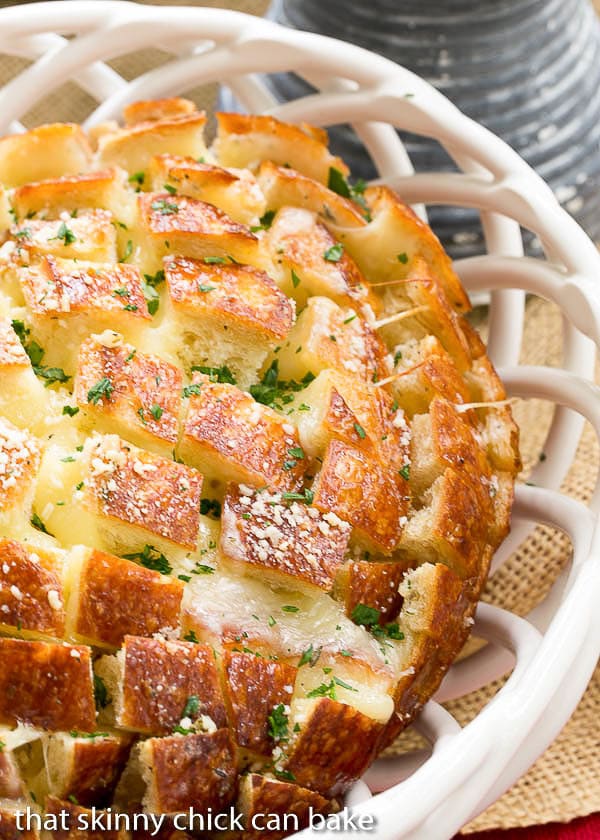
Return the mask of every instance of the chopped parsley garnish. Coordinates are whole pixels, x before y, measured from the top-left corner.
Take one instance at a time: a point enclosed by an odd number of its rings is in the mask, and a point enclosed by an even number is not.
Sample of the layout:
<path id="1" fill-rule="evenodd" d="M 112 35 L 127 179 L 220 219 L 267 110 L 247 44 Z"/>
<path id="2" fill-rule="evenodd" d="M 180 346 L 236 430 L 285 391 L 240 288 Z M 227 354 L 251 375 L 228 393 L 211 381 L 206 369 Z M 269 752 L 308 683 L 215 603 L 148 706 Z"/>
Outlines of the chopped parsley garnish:
<path id="1" fill-rule="evenodd" d="M 96 707 L 100 709 L 106 707 L 109 702 L 108 692 L 103 679 L 94 673 L 93 683 L 94 696 Z"/>
<path id="2" fill-rule="evenodd" d="M 97 405 L 101 399 L 105 399 L 108 403 L 110 401 L 114 390 L 114 386 L 108 377 L 103 377 L 88 391 L 87 398 L 88 403 L 91 403 Z"/>
<path id="3" fill-rule="evenodd" d="M 194 630 L 189 630 L 183 637 L 184 640 L 194 643 L 198 644 L 199 640 Z"/>
<path id="4" fill-rule="evenodd" d="M 260 217 L 258 225 L 251 226 L 250 229 L 253 233 L 263 230 L 267 230 L 271 227 L 276 211 L 274 210 L 267 210 L 264 215 Z"/>
<path id="5" fill-rule="evenodd" d="M 224 257 L 218 256 L 206 256 L 203 261 L 206 264 L 224 264 L 228 261 Z"/>
<path id="6" fill-rule="evenodd" d="M 216 286 L 207 285 L 209 284 L 198 283 L 198 288 L 199 292 L 203 293 L 207 293 L 211 291 L 216 290 Z"/>
<path id="7" fill-rule="evenodd" d="M 406 463 L 399 471 L 399 473 L 404 479 L 408 481 L 410 477 L 410 463 Z"/>
<path id="8" fill-rule="evenodd" d="M 349 183 L 343 173 L 335 167 L 329 167 L 328 188 L 345 198 L 349 198 L 360 206 L 367 221 L 371 221 L 371 215 L 367 204 L 363 194 L 366 187 L 366 183 L 359 179 L 353 186 Z"/>
<path id="9" fill-rule="evenodd" d="M 182 713 L 182 718 L 188 717 L 192 718 L 197 716 L 200 708 L 199 699 L 198 695 L 190 695 L 187 700 Z"/>
<path id="10" fill-rule="evenodd" d="M 343 324 L 346 325 L 350 323 L 357 318 L 357 315 L 356 314 L 352 314 L 354 315 L 350 316 L 343 321 Z"/>
<path id="11" fill-rule="evenodd" d="M 343 244 L 339 243 L 331 246 L 323 253 L 323 257 L 326 261 L 336 263 L 341 259 L 343 254 L 344 248 Z"/>
<path id="12" fill-rule="evenodd" d="M 202 498 L 200 505 L 200 513 L 204 515 L 208 515 L 212 516 L 217 519 L 219 519 L 221 515 L 221 503 L 216 499 Z"/>
<path id="13" fill-rule="evenodd" d="M 177 192 L 176 188 L 169 184 L 164 183 L 163 186 L 164 190 L 170 194 L 171 195 L 175 195 Z"/>
<path id="14" fill-rule="evenodd" d="M 154 275 L 144 274 L 144 279 L 146 284 L 154 288 L 159 285 L 165 281 L 165 273 L 162 269 L 157 271 Z"/>
<path id="15" fill-rule="evenodd" d="M 279 704 L 274 707 L 271 713 L 268 717 L 268 732 L 270 737 L 275 741 L 287 741 L 289 736 L 288 727 L 288 717 L 285 712 L 285 707 L 283 704 Z"/>
<path id="16" fill-rule="evenodd" d="M 116 288 L 113 292 L 114 295 L 127 298 L 130 296 L 130 290 L 125 287 Z"/>
<path id="17" fill-rule="evenodd" d="M 165 555 L 153 546 L 146 544 L 141 552 L 122 555 L 126 559 L 138 562 L 147 569 L 154 570 L 166 575 L 172 573 L 172 568 L 168 560 Z"/>
<path id="18" fill-rule="evenodd" d="M 160 297 L 156 289 L 149 285 L 144 283 L 142 287 L 147 306 L 148 311 L 151 316 L 153 316 L 158 312 L 160 301 Z"/>
<path id="19" fill-rule="evenodd" d="M 75 457 L 71 456 L 66 456 L 66 457 L 59 459 L 64 463 L 68 463 L 75 462 Z"/>
<path id="20" fill-rule="evenodd" d="M 394 355 L 394 359 L 393 361 L 394 367 L 397 366 L 398 362 L 402 359 L 402 351 L 397 350 Z"/>
<path id="21" fill-rule="evenodd" d="M 71 244 L 77 240 L 77 238 L 71 229 L 70 229 L 63 220 L 60 225 L 57 232 L 56 236 L 50 238 L 49 241 L 57 240 L 61 240 L 66 247 Z"/>
<path id="22" fill-rule="evenodd" d="M 403 252 L 397 255 L 397 257 L 398 261 L 403 264 L 407 264 L 409 260 L 409 258 L 406 252 Z"/>
<path id="23" fill-rule="evenodd" d="M 39 531 L 46 534 L 50 535 L 50 533 L 47 529 L 44 523 L 37 513 L 33 513 L 30 521 L 31 525 Z"/>
<path id="24" fill-rule="evenodd" d="M 192 365 L 192 371 L 200 372 L 210 377 L 211 382 L 226 383 L 235 385 L 236 381 L 233 374 L 227 365 L 223 365 L 219 367 L 200 366 Z"/>
<path id="25" fill-rule="evenodd" d="M 34 365 L 34 372 L 41 378 L 46 380 L 45 387 L 48 387 L 55 383 L 65 383 L 69 381 L 71 377 L 67 375 L 62 368 L 38 366 Z"/>
<path id="26" fill-rule="evenodd" d="M 275 767 L 273 769 L 274 774 L 281 780 L 291 782 L 296 782 L 296 776 L 290 770 L 279 769 Z"/>
<path id="27" fill-rule="evenodd" d="M 191 580 L 191 576 L 183 574 L 180 574 L 176 577 L 180 580 L 186 583 L 187 583 Z"/>
<path id="28" fill-rule="evenodd" d="M 188 385 L 183 388 L 182 394 L 184 398 L 188 398 L 193 395 L 199 395 L 201 391 L 201 384 L 197 383 L 197 384 Z"/>
<path id="29" fill-rule="evenodd" d="M 214 574 L 215 569 L 211 566 L 204 564 L 197 563 L 193 571 L 194 574 Z"/>
<path id="30" fill-rule="evenodd" d="M 178 205 L 167 200 L 168 199 L 161 198 L 156 200 L 152 202 L 151 207 L 152 210 L 157 211 L 162 215 L 173 215 L 178 213 L 179 209 Z"/>
<path id="31" fill-rule="evenodd" d="M 288 501 L 297 501 L 302 502 L 306 504 L 311 504 L 314 499 L 314 492 L 307 488 L 302 492 L 282 492 L 282 499 Z"/>
<path id="32" fill-rule="evenodd" d="M 137 184 L 139 186 L 143 186 L 145 179 L 145 174 L 142 170 L 129 175 L 128 182 Z"/>
<path id="33" fill-rule="evenodd" d="M 336 684 L 333 678 L 329 683 L 323 683 L 307 693 L 307 698 L 328 697 L 333 700 L 337 700 L 336 689 Z"/>
<path id="34" fill-rule="evenodd" d="M 296 288 L 300 285 L 301 281 L 301 279 L 295 271 L 294 269 L 291 269 L 291 277 L 292 283 L 294 288 Z"/>
<path id="35" fill-rule="evenodd" d="M 304 450 L 299 446 L 288 449 L 288 454 L 293 458 L 304 459 L 305 455 Z"/>
<path id="36" fill-rule="evenodd" d="M 282 410 L 285 405 L 293 401 L 293 393 L 302 390 L 316 378 L 311 372 L 307 373 L 299 383 L 293 380 L 285 381 L 279 379 L 279 361 L 275 359 L 264 374 L 260 384 L 250 385 L 250 393 L 257 402 L 276 409 Z"/>
<path id="37" fill-rule="evenodd" d="M 134 304 L 128 304 L 123 307 L 124 311 L 131 311 L 133 312 L 138 311 L 138 306 Z"/>
<path id="38" fill-rule="evenodd" d="M 128 260 L 131 255 L 133 251 L 133 243 L 131 239 L 127 242 L 122 258 L 118 262 L 123 263 Z"/>
<path id="39" fill-rule="evenodd" d="M 312 669 L 316 665 L 321 655 L 322 651 L 322 647 L 314 648 L 312 643 L 303 653 L 298 664 L 298 667 L 308 664 Z"/>
<path id="40" fill-rule="evenodd" d="M 357 624 L 364 626 L 378 639 L 385 639 L 404 640 L 404 635 L 400 630 L 398 623 L 391 623 L 381 626 L 379 623 L 381 615 L 380 611 L 364 604 L 358 604 L 354 609 L 351 615 L 352 620 Z"/>
<path id="41" fill-rule="evenodd" d="M 156 421 L 159 421 L 164 413 L 164 409 L 157 404 L 153 404 L 150 409 L 150 413 Z"/>
<path id="42" fill-rule="evenodd" d="M 290 613 L 296 613 L 300 611 L 300 608 L 294 605 L 283 605 L 281 608 L 283 612 Z"/>
<path id="43" fill-rule="evenodd" d="M 355 422 L 353 425 L 356 432 L 361 439 L 365 439 L 366 435 L 366 433 L 364 429 L 360 424 Z"/>
<path id="44" fill-rule="evenodd" d="M 31 230 L 28 226 L 15 232 L 14 237 L 17 239 L 31 239 Z"/>
<path id="45" fill-rule="evenodd" d="M 368 627 L 378 624 L 380 617 L 380 611 L 364 604 L 360 603 L 352 610 L 351 618 L 356 624 Z"/>

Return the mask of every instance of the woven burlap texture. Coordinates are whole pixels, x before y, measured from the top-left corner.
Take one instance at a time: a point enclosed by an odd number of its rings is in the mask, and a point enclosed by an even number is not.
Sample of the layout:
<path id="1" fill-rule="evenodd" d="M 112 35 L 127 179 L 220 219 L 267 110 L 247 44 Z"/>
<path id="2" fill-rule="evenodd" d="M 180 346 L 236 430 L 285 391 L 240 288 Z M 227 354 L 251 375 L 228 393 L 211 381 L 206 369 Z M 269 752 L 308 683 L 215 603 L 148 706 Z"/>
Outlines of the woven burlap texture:
<path id="1" fill-rule="evenodd" d="M 600 809 L 600 667 L 578 708 L 557 740 L 513 788 L 466 827 L 465 832 L 501 827 L 524 826 L 553 821 L 567 821 Z M 538 527 L 514 556 L 494 576 L 486 589 L 485 600 L 524 616 L 546 595 L 559 572 L 570 559 L 570 544 L 565 536 L 545 527 Z M 559 365 L 561 349 L 561 319 L 556 307 L 535 298 L 528 303 L 522 361 L 531 364 Z M 93 107 L 93 100 L 70 82 L 34 108 L 24 121 L 29 125 L 58 120 L 81 121 Z M 523 477 L 540 456 L 544 438 L 551 416 L 551 406 L 533 400 L 515 405 L 515 413 L 520 424 L 525 468 Z M 598 445 L 591 428 L 586 427 L 575 461 L 562 489 L 575 498 L 587 500 L 594 482 L 599 459 Z M 168 56 L 155 50 L 145 50 L 113 61 L 112 66 L 128 80 L 167 60 Z M 462 725 L 471 720 L 501 686 L 500 682 L 447 705 Z M 267 9 L 267 0 L 240 0 L 228 3 L 205 1 L 188 5 L 205 5 L 261 14 Z M 19 59 L 0 56 L 0 85 L 27 65 Z M 212 109 L 217 91 L 211 86 L 196 89 L 189 93 L 201 106 Z M 401 750 L 415 742 L 414 735 L 402 738 L 395 749 Z M 176 5 L 165 0 L 151 0 L 158 5 Z M 480 324 L 485 331 L 484 315 Z"/>

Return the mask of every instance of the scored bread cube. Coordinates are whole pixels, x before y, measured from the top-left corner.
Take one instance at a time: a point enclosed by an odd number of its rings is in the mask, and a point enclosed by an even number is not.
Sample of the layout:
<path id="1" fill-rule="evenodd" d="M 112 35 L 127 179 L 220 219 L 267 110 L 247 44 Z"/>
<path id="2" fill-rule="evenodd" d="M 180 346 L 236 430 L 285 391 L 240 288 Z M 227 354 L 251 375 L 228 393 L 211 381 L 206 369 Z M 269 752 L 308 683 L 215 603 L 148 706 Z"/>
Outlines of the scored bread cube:
<path id="1" fill-rule="evenodd" d="M 227 383 L 210 382 L 207 377 L 197 375 L 194 379 L 178 452 L 180 458 L 200 470 L 206 477 L 221 481 L 262 486 L 266 484 L 288 490 L 298 487 L 305 469 L 304 458 L 295 428 L 272 409 L 255 401 L 250 395 Z"/>
<path id="2" fill-rule="evenodd" d="M 218 131 L 212 150 L 221 166 L 257 169 L 262 161 L 269 160 L 281 167 L 286 165 L 324 184 L 328 182 L 330 168 L 334 167 L 344 175 L 349 173 L 348 167 L 341 159 L 331 154 L 327 147 L 328 137 L 324 130 L 305 124 L 298 126 L 282 122 L 271 116 L 221 112 L 216 114 Z"/>
<path id="3" fill-rule="evenodd" d="M 254 176 L 247 170 L 226 169 L 205 162 L 170 154 L 164 154 L 154 158 L 149 167 L 149 180 L 151 189 L 156 192 L 164 190 L 166 185 L 174 189 L 180 194 L 215 205 L 229 215 L 233 220 L 243 224 L 254 225 L 265 211 L 265 200 Z"/>
<path id="4" fill-rule="evenodd" d="M 49 511 L 42 516 L 49 530 L 65 545 L 93 543 L 101 549 L 119 554 L 140 551 L 149 543 L 162 551 L 195 549 L 199 532 L 202 476 L 194 469 L 134 446 L 115 435 L 94 435 L 86 440 L 83 451 L 70 453 L 60 446 L 48 446 L 44 456 L 36 499 L 36 509 L 40 512 Z"/>
<path id="5" fill-rule="evenodd" d="M 282 662 L 269 661 L 253 654 L 234 648 L 225 651 L 223 659 L 225 694 L 228 706 L 228 711 L 234 738 L 238 745 L 252 754 L 265 756 L 270 755 L 274 747 L 285 733 L 278 733 L 271 719 L 274 713 L 280 717 L 291 701 L 298 668 Z"/>
<path id="6" fill-rule="evenodd" d="M 472 576 L 478 567 L 481 555 L 486 544 L 486 533 L 492 510 L 493 483 L 463 467 L 461 471 L 449 466 L 434 482 L 424 495 L 423 506 L 410 517 L 403 532 L 400 547 L 403 556 L 419 563 L 427 561 L 445 563 L 463 579 Z"/>
<path id="7" fill-rule="evenodd" d="M 40 835 L 32 819 L 30 823 L 24 822 L 23 816 L 26 808 L 29 804 L 25 798 L 14 801 L 0 800 L 0 840 L 39 840 Z"/>
<path id="8" fill-rule="evenodd" d="M 10 235 L 18 244 L 19 248 L 27 253 L 29 261 L 35 257 L 47 255 L 65 259 L 112 263 L 117 263 L 117 236 L 111 213 L 105 210 L 93 209 L 72 217 L 64 210 L 58 218 L 53 220 L 37 219 L 29 219 L 11 227 Z"/>
<path id="9" fill-rule="evenodd" d="M 205 377 L 196 376 L 192 387 L 196 390 L 190 395 L 178 454 L 184 461 L 200 470 L 209 479 L 261 487 L 265 485 L 291 490 L 299 486 L 305 467 L 304 453 L 301 449 L 295 427 L 270 408 L 254 401 L 250 395 L 227 383 L 212 383 Z"/>
<path id="10" fill-rule="evenodd" d="M 220 548 L 224 557 L 244 574 L 256 574 L 293 589 L 320 589 L 331 592 L 338 571 L 344 561 L 351 527 L 331 512 L 320 513 L 316 508 L 307 506 L 305 494 L 257 492 L 243 485 L 228 492 L 223 506 Z"/>
<path id="11" fill-rule="evenodd" d="M 354 378 L 333 370 L 324 370 L 305 388 L 295 397 L 290 415 L 297 426 L 301 444 L 311 457 L 322 456 L 333 438 L 341 440 L 349 445 L 375 455 L 397 470 L 409 462 L 409 445 L 411 432 L 403 411 L 397 408 L 392 397 L 387 391 L 366 382 L 357 382 Z"/>
<path id="12" fill-rule="evenodd" d="M 432 399 L 436 396 L 440 396 L 452 403 L 466 403 L 470 401 L 470 393 L 465 381 L 457 369 L 451 357 L 444 349 L 436 337 L 429 336 L 419 341 L 411 341 L 397 349 L 395 356 L 397 360 L 396 373 L 391 384 L 392 392 L 398 403 L 409 415 L 427 412 Z"/>
<path id="13" fill-rule="evenodd" d="M 106 732 L 93 733 L 93 737 L 83 735 L 74 730 L 70 733 L 57 733 L 49 736 L 46 745 L 46 765 L 48 777 L 48 786 L 50 795 L 64 799 L 69 799 L 84 806 L 104 806 L 110 803 L 119 778 L 126 764 L 132 744 L 132 738 L 124 733 Z"/>
<path id="14" fill-rule="evenodd" d="M 63 212 L 71 214 L 92 209 L 110 211 L 116 219 L 127 221 L 132 213 L 126 209 L 129 203 L 128 192 L 125 186 L 126 173 L 118 169 L 106 169 L 104 170 L 74 175 L 67 175 L 26 184 L 14 190 L 12 197 L 12 205 L 17 219 L 23 226 L 27 226 L 27 219 L 36 215 L 43 219 L 59 218 Z M 73 222 L 72 216 L 67 222 L 70 226 Z"/>
<path id="15" fill-rule="evenodd" d="M 267 268 L 270 262 L 262 253 L 259 241 L 248 227 L 235 221 L 223 211 L 209 203 L 185 196 L 175 195 L 169 192 L 144 193 L 138 196 L 138 226 L 137 233 L 142 271 L 154 273 L 162 268 L 162 258 L 174 253 L 193 258 L 214 260 L 231 258 L 237 262 Z"/>
<path id="16" fill-rule="evenodd" d="M 123 647 L 115 657 L 104 657 L 96 667 L 96 672 L 104 680 L 111 695 L 116 726 L 135 732 L 157 735 L 171 734 L 177 727 L 191 730 L 198 726 L 220 729 L 228 724 L 213 649 L 207 645 L 162 639 L 126 636 Z"/>
<path id="17" fill-rule="evenodd" d="M 26 431 L 18 428 L 8 421 L 0 417 L 0 528 L 3 535 L 18 537 L 28 534 L 34 492 L 41 454 L 41 442 Z"/>
<path id="18" fill-rule="evenodd" d="M 55 817 L 56 828 L 52 828 L 51 835 L 54 840 L 130 840 L 131 834 L 121 827 L 107 830 L 106 825 L 112 815 L 110 810 L 88 808 L 77 804 L 71 799 L 63 799 L 50 795 L 45 800 L 45 811 L 46 815 Z M 98 825 L 102 827 L 94 827 Z"/>
<path id="19" fill-rule="evenodd" d="M 268 840 L 281 840 L 291 832 L 306 828 L 314 816 L 330 814 L 340 809 L 336 803 L 326 799 L 316 792 L 292 783 L 253 773 L 249 773 L 240 779 L 239 794 L 236 808 L 242 813 L 245 827 L 244 840 L 259 840 L 265 836 L 265 826 L 268 826 Z"/>
<path id="20" fill-rule="evenodd" d="M 397 617 L 402 605 L 402 597 L 399 593 L 399 587 L 409 564 L 396 561 L 387 563 L 368 560 L 357 560 L 349 562 L 341 571 L 337 583 L 337 594 L 343 598 L 348 616 L 352 617 L 357 607 L 363 605 L 379 612 L 378 623 L 382 625 L 392 622 Z"/>
<path id="21" fill-rule="evenodd" d="M 136 120 L 135 124 L 103 134 L 98 141 L 98 152 L 101 165 L 120 166 L 131 173 L 142 173 L 146 171 L 150 162 L 154 156 L 167 152 L 197 158 L 205 154 L 204 131 L 206 116 L 204 112 L 187 113 L 167 115 L 157 119 L 156 115 L 146 120 Z"/>
<path id="22" fill-rule="evenodd" d="M 41 419 L 48 413 L 48 393 L 34 373 L 30 359 L 9 320 L 0 318 L 0 415 L 21 428 L 38 428 Z M 14 321 L 19 328 L 26 329 L 21 322 Z"/>
<path id="23" fill-rule="evenodd" d="M 77 371 L 74 384 L 74 398 L 81 412 L 78 421 L 101 432 L 115 432 L 135 444 L 167 457 L 172 453 L 178 439 L 178 424 L 181 405 L 182 371 L 155 355 L 138 353 L 133 346 L 122 342 L 122 338 L 116 333 L 106 332 L 101 335 L 92 336 L 82 344 L 79 351 Z M 103 397 L 95 399 L 98 383 L 105 383 Z"/>
<path id="24" fill-rule="evenodd" d="M 136 749 L 140 772 L 146 788 L 143 804 L 145 811 L 157 814 L 172 814 L 185 811 L 193 807 L 196 811 L 205 812 L 210 808 L 215 813 L 222 811 L 233 801 L 237 786 L 237 764 L 234 746 L 229 729 L 222 728 L 214 732 L 153 738 L 140 742 Z"/>
<path id="25" fill-rule="evenodd" d="M 192 101 L 181 97 L 170 97 L 156 100 L 140 100 L 126 105 L 123 109 L 123 117 L 126 125 L 130 126 L 143 123 L 186 116 L 196 113 L 196 106 Z"/>
<path id="26" fill-rule="evenodd" d="M 403 284 L 387 287 L 384 297 L 384 306 L 380 323 L 380 333 L 389 345 L 402 344 L 413 338 L 424 338 L 430 335 L 435 335 L 452 358 L 458 370 L 465 371 L 471 363 L 469 343 L 462 330 L 463 320 L 449 304 L 441 288 L 431 272 L 426 262 L 420 257 L 415 257 Z"/>
<path id="27" fill-rule="evenodd" d="M 40 126 L 22 134 L 14 134 L 0 138 L 0 182 L 6 187 L 16 187 L 28 182 L 64 175 L 78 174 L 90 169 L 92 161 L 92 152 L 85 134 L 79 126 L 71 123 L 57 123 Z"/>
<path id="28" fill-rule="evenodd" d="M 0 658 L 2 665 L 0 672 L 0 723 L 9 725 L 28 724 L 49 731 L 67 731 L 75 729 L 85 732 L 93 731 L 96 724 L 96 714 L 93 691 L 90 649 L 85 646 L 0 638 Z"/>
<path id="29" fill-rule="evenodd" d="M 440 284 L 450 305 L 462 313 L 468 312 L 471 307 L 469 299 L 452 267 L 452 263 L 435 234 L 393 190 L 382 186 L 368 187 L 364 194 L 372 216 L 372 223 L 362 228 L 347 228 L 330 225 L 332 231 L 355 260 L 364 274 L 374 284 L 403 279 L 410 269 L 415 256 L 422 257 L 433 275 Z"/>
<path id="30" fill-rule="evenodd" d="M 322 466 L 313 486 L 315 507 L 324 512 L 332 512 L 352 526 L 354 539 L 372 550 L 389 554 L 399 545 L 407 519 L 410 496 L 406 479 L 402 473 L 391 474 L 388 468 L 377 458 L 337 440 L 332 440 L 325 454 Z"/>
<path id="31" fill-rule="evenodd" d="M 400 593 L 404 600 L 400 623 L 407 637 L 407 653 L 403 670 L 395 690 L 395 712 L 381 737 L 380 748 L 385 747 L 411 722 L 427 700 L 436 692 L 449 665 L 460 651 L 470 632 L 474 610 L 477 603 L 478 593 L 473 599 L 471 586 L 463 582 L 448 568 L 441 564 L 425 563 L 407 574 L 400 588 Z"/>
<path id="32" fill-rule="evenodd" d="M 266 200 L 266 208 L 272 212 L 283 207 L 304 209 L 318 214 L 323 222 L 345 227 L 365 227 L 366 221 L 360 207 L 348 198 L 342 196 L 315 180 L 287 166 L 278 166 L 269 160 L 262 162 L 257 175 L 257 179 Z"/>
<path id="33" fill-rule="evenodd" d="M 134 346 L 151 318 L 143 292 L 141 274 L 134 266 L 120 264 L 110 265 L 68 261 L 46 256 L 37 265 L 20 269 L 18 274 L 34 333 L 45 351 L 44 364 L 61 367 L 70 373 L 74 370 L 79 343 L 91 333 L 101 333 L 106 329 L 119 330 Z"/>
<path id="34" fill-rule="evenodd" d="M 443 472 L 449 466 L 454 466 L 457 470 L 469 469 L 473 475 L 479 475 L 490 481 L 490 471 L 485 452 L 475 436 L 475 431 L 471 425 L 465 421 L 465 413 L 459 413 L 454 404 L 437 397 L 430 404 L 429 413 L 415 415 L 412 425 L 410 483 L 413 496 L 420 497 Z"/>
<path id="35" fill-rule="evenodd" d="M 300 306 L 304 305 L 309 297 L 323 294 L 341 306 L 369 307 L 371 312 L 380 309 L 379 300 L 370 290 L 367 282 L 356 264 L 336 241 L 325 226 L 318 219 L 316 213 L 296 207 L 284 207 L 277 212 L 264 240 L 274 263 L 279 267 L 280 285 L 286 294 L 294 297 Z"/>
<path id="36" fill-rule="evenodd" d="M 338 702 L 327 697 L 316 699 L 303 699 L 293 701 L 290 719 L 290 740 L 286 747 L 286 752 L 277 769 L 291 773 L 297 784 L 307 787 L 329 798 L 342 795 L 356 778 L 360 778 L 373 759 L 378 739 L 382 733 L 383 725 L 348 705 Z"/>
<path id="37" fill-rule="evenodd" d="M 179 353 L 187 367 L 198 365 L 217 367 L 226 364 L 231 368 L 242 388 L 254 381 L 270 349 L 286 337 L 294 322 L 294 307 L 265 272 L 247 265 L 211 263 L 175 256 L 165 262 L 165 275 L 168 291 L 166 325 L 167 339 L 173 346 L 172 355 Z"/>
<path id="38" fill-rule="evenodd" d="M 130 561 L 91 549 L 80 547 L 71 552 L 68 571 L 70 592 L 67 613 L 67 636 L 103 648 L 118 648 L 127 635 L 151 636 L 157 633 L 171 634 L 178 629 L 183 585 L 180 581 Z"/>
<path id="39" fill-rule="evenodd" d="M 370 382 L 376 382 L 390 374 L 387 349 L 375 331 L 351 309 L 343 309 L 327 297 L 311 297 L 300 314 L 286 341 L 277 356 L 281 377 L 286 380 L 300 380 L 308 373 L 315 375 L 327 368 L 332 368 Z"/>
<path id="40" fill-rule="evenodd" d="M 63 570 L 64 560 L 63 552 L 46 550 L 13 540 L 0 540 L 0 631 L 13 633 L 17 630 L 27 636 L 45 636 L 64 637 L 65 621 Z"/>

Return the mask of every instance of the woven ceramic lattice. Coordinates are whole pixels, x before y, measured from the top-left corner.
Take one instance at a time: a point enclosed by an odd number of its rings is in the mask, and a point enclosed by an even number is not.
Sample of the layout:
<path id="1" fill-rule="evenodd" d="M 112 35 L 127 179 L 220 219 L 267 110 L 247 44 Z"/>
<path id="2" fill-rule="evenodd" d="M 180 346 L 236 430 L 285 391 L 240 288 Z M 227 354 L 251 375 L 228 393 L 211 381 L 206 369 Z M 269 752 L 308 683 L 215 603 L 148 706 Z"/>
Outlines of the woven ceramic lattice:
<path id="1" fill-rule="evenodd" d="M 600 503 L 598 485 L 588 508 L 557 491 L 573 460 L 585 417 L 600 431 L 600 401 L 591 380 L 595 345 L 600 341 L 600 299 L 593 284 L 600 271 L 600 258 L 591 242 L 557 204 L 547 187 L 507 146 L 461 114 L 427 83 L 385 60 L 354 47 L 312 35 L 288 31 L 267 22 L 222 10 L 146 7 L 128 3 L 92 1 L 6 8 L 0 12 L 0 53 L 27 59 L 28 66 L 0 90 L 0 132 L 18 132 L 24 117 L 65 82 L 75 81 L 98 106 L 89 116 L 88 126 L 117 116 L 124 104 L 139 99 L 184 93 L 201 83 L 224 82 L 248 111 L 271 113 L 290 122 L 305 120 L 321 125 L 351 123 L 379 171 L 381 179 L 414 205 L 447 204 L 479 209 L 487 239 L 487 255 L 458 262 L 455 267 L 470 293 L 491 290 L 489 352 L 512 396 L 541 399 L 556 405 L 543 449 L 546 457 L 531 473 L 532 486 L 518 486 L 512 533 L 494 561 L 496 571 L 538 521 L 565 531 L 573 546 L 573 562 L 526 620 L 486 603 L 479 608 L 474 633 L 488 644 L 452 667 L 435 701 L 428 704 L 417 727 L 431 747 L 379 762 L 367 775 L 371 790 L 384 791 L 372 799 L 365 783 L 356 786 L 349 797 L 349 805 L 377 816 L 377 838 L 446 838 L 508 788 L 554 738 L 580 698 L 598 655 L 600 637 L 596 605 L 600 591 L 596 521 Z M 526 292 L 556 302 L 565 314 L 562 367 L 527 367 L 518 365 Z M 415 174 L 393 128 L 436 137 L 462 170 L 458 175 Z M 467 727 L 462 729 L 439 702 L 460 697 L 512 671 L 504 687 Z M 320 92 L 282 106 L 275 103 L 258 75 L 294 70 Z M 105 63 L 152 46 L 168 56 L 167 62 L 128 83 Z M 546 261 L 522 258 L 520 226 L 535 232 L 544 247 Z"/>

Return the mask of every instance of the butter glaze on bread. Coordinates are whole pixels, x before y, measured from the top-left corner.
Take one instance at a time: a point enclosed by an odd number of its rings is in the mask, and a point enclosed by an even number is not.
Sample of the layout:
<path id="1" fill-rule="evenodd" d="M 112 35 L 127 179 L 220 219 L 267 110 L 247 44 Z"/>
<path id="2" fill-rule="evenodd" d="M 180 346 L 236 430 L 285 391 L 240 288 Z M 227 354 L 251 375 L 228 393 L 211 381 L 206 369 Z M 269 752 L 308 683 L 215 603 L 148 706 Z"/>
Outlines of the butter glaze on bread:
<path id="1" fill-rule="evenodd" d="M 348 788 L 433 695 L 468 635 L 492 555 L 508 531 L 515 475 L 519 469 L 518 434 L 501 382 L 468 320 L 469 300 L 436 236 L 390 188 L 350 186 L 346 164 L 329 152 L 323 129 L 284 124 L 269 116 L 217 114 L 217 139 L 208 147 L 204 134 L 206 116 L 183 98 L 128 104 L 123 125 L 105 124 L 89 140 L 79 126 L 54 124 L 0 140 L 0 793 L 5 833 L 13 831 L 15 811 L 27 804 L 75 817 L 93 807 L 158 813 L 236 809 L 246 818 L 245 840 L 279 840 L 286 832 L 253 828 L 256 813 L 293 814 L 304 827 L 310 812 L 334 813 Z"/>

